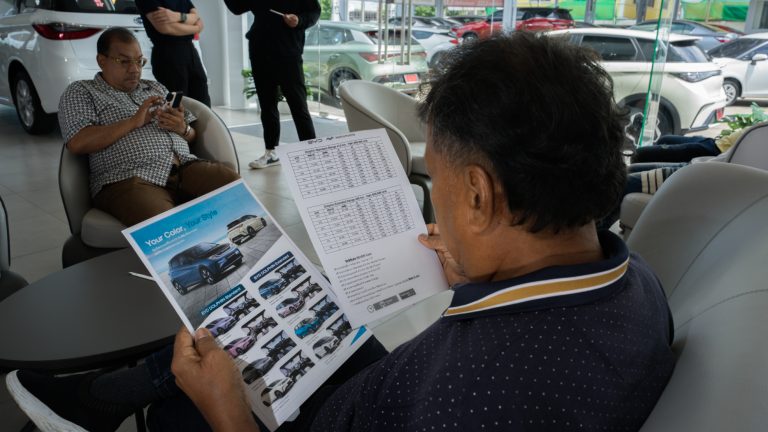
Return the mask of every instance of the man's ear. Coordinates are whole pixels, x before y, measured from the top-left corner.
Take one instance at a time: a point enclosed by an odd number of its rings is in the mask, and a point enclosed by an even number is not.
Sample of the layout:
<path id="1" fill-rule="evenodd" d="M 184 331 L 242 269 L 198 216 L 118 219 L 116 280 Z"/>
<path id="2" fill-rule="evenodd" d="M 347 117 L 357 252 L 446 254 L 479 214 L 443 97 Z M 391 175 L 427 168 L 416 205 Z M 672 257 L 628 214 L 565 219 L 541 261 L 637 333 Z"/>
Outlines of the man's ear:
<path id="1" fill-rule="evenodd" d="M 474 164 L 470 164 L 464 168 L 463 172 L 464 192 L 463 203 L 467 209 L 467 221 L 470 225 L 470 229 L 478 233 L 485 230 L 492 225 L 496 215 L 495 189 L 496 185 L 493 177 L 484 167 Z"/>
<path id="2" fill-rule="evenodd" d="M 101 70 L 102 69 L 103 71 L 104 67 L 104 62 L 106 58 L 107 57 L 99 53 L 96 57 L 97 63 Z"/>

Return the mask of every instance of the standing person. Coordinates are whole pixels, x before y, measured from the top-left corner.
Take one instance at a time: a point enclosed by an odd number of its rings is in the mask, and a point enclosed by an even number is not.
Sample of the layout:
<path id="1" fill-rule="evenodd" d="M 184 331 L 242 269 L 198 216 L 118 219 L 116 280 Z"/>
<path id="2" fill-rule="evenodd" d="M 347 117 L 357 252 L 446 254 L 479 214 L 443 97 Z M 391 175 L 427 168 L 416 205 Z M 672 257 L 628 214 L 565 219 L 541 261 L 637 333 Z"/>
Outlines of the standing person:
<path id="1" fill-rule="evenodd" d="M 315 139 L 315 131 L 306 101 L 307 94 L 305 86 L 302 55 L 305 41 L 305 30 L 316 24 L 321 12 L 318 0 L 265 0 L 261 1 L 243 0 L 224 0 L 229 10 L 237 16 L 249 11 L 253 13 L 254 21 L 246 36 L 249 41 L 249 54 L 252 71 L 260 107 L 266 151 L 262 157 L 249 163 L 250 168 L 257 169 L 279 164 L 279 160 L 274 150 L 278 143 L 280 135 L 280 115 L 278 109 L 278 86 L 287 102 L 300 140 Z"/>
<path id="2" fill-rule="evenodd" d="M 146 31 L 153 43 L 151 58 L 152 69 L 156 80 L 172 91 L 182 91 L 184 95 L 195 99 L 210 107 L 211 103 L 207 83 L 207 77 L 200 57 L 192 42 L 195 35 L 203 31 L 203 22 L 190 0 L 136 0 Z"/>

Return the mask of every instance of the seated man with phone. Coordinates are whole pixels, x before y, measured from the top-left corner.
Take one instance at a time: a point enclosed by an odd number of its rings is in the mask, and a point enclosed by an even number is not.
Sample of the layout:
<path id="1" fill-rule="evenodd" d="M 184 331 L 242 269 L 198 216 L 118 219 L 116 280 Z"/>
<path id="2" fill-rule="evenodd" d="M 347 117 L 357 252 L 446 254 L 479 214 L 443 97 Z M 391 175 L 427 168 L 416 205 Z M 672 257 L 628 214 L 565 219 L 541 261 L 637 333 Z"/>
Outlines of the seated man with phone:
<path id="1" fill-rule="evenodd" d="M 192 124 L 197 118 L 183 108 L 181 92 L 170 92 L 161 84 L 155 81 L 141 79 L 142 68 L 147 62 L 133 33 L 125 28 L 116 27 L 106 30 L 99 38 L 97 44 L 97 61 L 101 70 L 92 80 L 77 81 L 71 84 L 61 97 L 59 108 L 59 120 L 63 137 L 71 153 L 88 155 L 90 168 L 90 190 L 94 206 L 114 216 L 127 226 L 136 224 L 188 200 L 202 195 L 239 178 L 235 171 L 218 162 L 201 160 L 191 153 L 188 144 L 195 139 L 196 133 Z"/>

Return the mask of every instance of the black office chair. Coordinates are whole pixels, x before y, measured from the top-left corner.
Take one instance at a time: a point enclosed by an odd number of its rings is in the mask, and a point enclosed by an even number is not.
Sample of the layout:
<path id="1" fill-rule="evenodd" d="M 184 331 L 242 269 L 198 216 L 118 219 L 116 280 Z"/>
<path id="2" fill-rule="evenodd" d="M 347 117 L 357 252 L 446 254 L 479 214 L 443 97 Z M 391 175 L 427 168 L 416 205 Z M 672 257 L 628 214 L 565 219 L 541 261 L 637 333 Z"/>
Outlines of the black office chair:
<path id="1" fill-rule="evenodd" d="M 9 228 L 6 210 L 4 203 L 0 196 L 0 301 L 27 285 L 27 281 L 19 275 L 10 271 L 10 251 Z"/>

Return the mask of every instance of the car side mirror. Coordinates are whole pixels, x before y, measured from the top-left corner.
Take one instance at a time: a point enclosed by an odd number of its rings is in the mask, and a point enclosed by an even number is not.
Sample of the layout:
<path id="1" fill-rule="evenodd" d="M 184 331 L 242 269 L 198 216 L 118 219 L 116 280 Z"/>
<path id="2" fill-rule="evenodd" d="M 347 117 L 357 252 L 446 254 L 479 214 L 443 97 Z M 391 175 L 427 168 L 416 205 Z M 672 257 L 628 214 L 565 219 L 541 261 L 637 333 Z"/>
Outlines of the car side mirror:
<path id="1" fill-rule="evenodd" d="M 766 54 L 756 54 L 752 57 L 751 62 L 751 64 L 754 65 L 758 62 L 768 60 L 768 55 Z"/>

